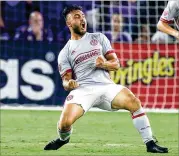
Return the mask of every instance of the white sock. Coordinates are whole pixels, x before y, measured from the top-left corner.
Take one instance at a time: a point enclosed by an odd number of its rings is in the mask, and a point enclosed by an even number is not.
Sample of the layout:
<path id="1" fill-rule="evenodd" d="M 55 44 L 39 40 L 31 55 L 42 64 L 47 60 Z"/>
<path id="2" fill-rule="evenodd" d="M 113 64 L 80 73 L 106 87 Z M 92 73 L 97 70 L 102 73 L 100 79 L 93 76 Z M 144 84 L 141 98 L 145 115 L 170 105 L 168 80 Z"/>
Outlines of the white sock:
<path id="1" fill-rule="evenodd" d="M 66 141 L 65 140 L 69 139 L 73 131 L 73 127 L 68 128 L 70 129 L 64 130 L 60 130 L 58 127 L 58 122 L 57 125 L 57 133 L 59 136 L 60 140 Z"/>
<path id="2" fill-rule="evenodd" d="M 66 131 L 64 131 L 58 130 L 58 132 L 60 139 L 61 140 L 65 141 L 65 140 L 69 139 L 72 133 L 73 129 L 72 127 L 71 129 L 70 129 Z"/>
<path id="3" fill-rule="evenodd" d="M 132 114 L 133 123 L 135 127 L 138 131 L 140 134 L 142 138 L 144 143 L 148 143 L 146 142 L 153 140 L 151 126 L 150 128 L 150 123 L 147 116 L 146 115 L 142 107 L 141 108 Z"/>

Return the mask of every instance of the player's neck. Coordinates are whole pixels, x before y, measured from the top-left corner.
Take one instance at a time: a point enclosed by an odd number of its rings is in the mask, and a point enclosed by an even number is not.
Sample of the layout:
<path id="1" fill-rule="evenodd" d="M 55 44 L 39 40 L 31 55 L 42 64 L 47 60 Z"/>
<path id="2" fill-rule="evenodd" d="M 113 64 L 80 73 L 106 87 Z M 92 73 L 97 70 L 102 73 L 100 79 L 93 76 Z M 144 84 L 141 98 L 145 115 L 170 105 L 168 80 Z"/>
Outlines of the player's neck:
<path id="1" fill-rule="evenodd" d="M 78 40 L 82 38 L 85 34 L 81 35 L 75 33 L 71 33 L 71 40 Z"/>

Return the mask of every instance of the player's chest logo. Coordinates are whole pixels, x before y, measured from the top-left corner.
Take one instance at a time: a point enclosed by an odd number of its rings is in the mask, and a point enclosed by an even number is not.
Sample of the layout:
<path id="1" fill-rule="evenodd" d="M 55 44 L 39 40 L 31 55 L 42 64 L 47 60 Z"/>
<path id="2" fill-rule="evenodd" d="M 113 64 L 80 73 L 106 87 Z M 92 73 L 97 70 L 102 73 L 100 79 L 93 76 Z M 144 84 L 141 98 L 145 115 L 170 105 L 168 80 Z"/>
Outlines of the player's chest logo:
<path id="1" fill-rule="evenodd" d="M 98 44 L 98 40 L 94 39 L 93 38 L 90 42 L 90 43 L 92 46 L 96 46 Z"/>

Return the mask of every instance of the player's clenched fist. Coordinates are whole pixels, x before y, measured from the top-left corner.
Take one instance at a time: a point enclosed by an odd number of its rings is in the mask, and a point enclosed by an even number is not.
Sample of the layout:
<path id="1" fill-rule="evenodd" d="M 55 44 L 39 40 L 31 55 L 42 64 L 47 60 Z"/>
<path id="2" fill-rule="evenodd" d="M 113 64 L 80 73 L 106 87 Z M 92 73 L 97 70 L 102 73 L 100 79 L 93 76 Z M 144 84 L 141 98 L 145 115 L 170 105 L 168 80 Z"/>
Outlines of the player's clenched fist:
<path id="1" fill-rule="evenodd" d="M 74 89 L 78 87 L 79 85 L 75 80 L 71 79 L 70 81 L 69 79 L 68 86 L 70 89 Z"/>
<path id="2" fill-rule="evenodd" d="M 103 68 L 105 63 L 105 59 L 101 56 L 98 56 L 97 60 L 96 58 L 96 67 L 101 68 Z"/>
<path id="3" fill-rule="evenodd" d="M 66 90 L 72 90 L 78 87 L 79 85 L 75 80 L 71 79 L 68 81 L 63 81 L 63 86 L 64 86 Z"/>

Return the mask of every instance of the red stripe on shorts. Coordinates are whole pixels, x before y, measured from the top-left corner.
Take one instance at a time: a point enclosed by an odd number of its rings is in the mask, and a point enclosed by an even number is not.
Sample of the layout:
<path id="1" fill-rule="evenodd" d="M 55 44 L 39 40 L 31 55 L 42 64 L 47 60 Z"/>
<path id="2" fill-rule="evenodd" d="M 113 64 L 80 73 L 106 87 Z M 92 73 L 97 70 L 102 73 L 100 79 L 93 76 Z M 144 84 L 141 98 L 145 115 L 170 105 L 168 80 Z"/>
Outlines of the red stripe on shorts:
<path id="1" fill-rule="evenodd" d="M 145 113 L 142 113 L 135 116 L 132 116 L 132 119 L 134 119 L 145 115 Z"/>

